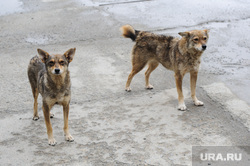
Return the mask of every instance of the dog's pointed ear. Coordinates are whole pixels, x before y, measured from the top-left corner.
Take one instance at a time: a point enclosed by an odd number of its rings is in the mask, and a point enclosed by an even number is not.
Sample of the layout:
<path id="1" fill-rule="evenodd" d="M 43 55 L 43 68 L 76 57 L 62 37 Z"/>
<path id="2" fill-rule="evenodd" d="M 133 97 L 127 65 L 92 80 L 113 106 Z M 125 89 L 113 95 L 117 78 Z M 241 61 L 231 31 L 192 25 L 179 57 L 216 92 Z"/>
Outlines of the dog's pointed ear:
<path id="1" fill-rule="evenodd" d="M 72 48 L 70 49 L 64 53 L 64 55 L 67 59 L 69 63 L 72 61 L 75 54 L 76 48 Z"/>
<path id="2" fill-rule="evenodd" d="M 190 33 L 188 32 L 179 32 L 178 34 L 183 37 L 189 37 L 190 35 Z"/>
<path id="3" fill-rule="evenodd" d="M 37 51 L 38 51 L 39 57 L 43 63 L 45 63 L 47 59 L 48 59 L 50 55 L 45 51 L 41 49 L 38 48 Z"/>
<path id="4" fill-rule="evenodd" d="M 211 30 L 207 29 L 202 30 L 208 35 L 208 31 L 209 33 L 210 31 Z"/>

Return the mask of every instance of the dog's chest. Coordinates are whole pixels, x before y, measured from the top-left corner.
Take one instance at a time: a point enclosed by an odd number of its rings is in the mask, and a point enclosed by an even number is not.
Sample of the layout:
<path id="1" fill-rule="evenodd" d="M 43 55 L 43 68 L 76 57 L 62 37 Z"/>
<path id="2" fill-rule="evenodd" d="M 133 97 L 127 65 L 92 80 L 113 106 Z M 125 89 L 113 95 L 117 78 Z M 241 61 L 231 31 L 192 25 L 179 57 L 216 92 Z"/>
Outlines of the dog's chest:
<path id="1" fill-rule="evenodd" d="M 60 102 L 58 103 L 65 101 L 63 100 L 67 99 L 67 96 L 65 96 L 65 93 L 60 93 L 56 95 L 54 99 L 55 101 Z"/>
<path id="2" fill-rule="evenodd" d="M 69 103 L 70 99 L 70 95 L 63 93 L 59 93 L 56 95 L 50 96 L 46 98 L 46 102 L 50 105 L 58 104 L 60 105 L 64 104 Z"/>
<path id="3" fill-rule="evenodd" d="M 200 58 L 190 58 L 185 62 L 184 60 L 184 68 L 188 71 L 195 70 L 193 71 L 198 71 L 200 66 L 201 60 L 200 62 Z"/>
<path id="4" fill-rule="evenodd" d="M 188 73 L 192 71 L 198 71 L 200 66 L 200 61 L 198 60 L 194 60 L 196 61 L 189 61 L 183 62 L 178 64 L 177 70 L 181 71 L 181 73 L 186 74 L 184 73 Z"/>
<path id="5" fill-rule="evenodd" d="M 188 69 L 198 71 L 199 69 L 200 64 L 200 60 L 196 59 L 198 60 L 194 60 L 189 63 L 188 63 L 187 67 Z"/>
<path id="6" fill-rule="evenodd" d="M 57 88 L 53 86 L 52 87 L 47 84 L 47 88 L 44 89 L 46 89 L 44 93 L 47 95 L 45 95 L 46 97 L 46 102 L 50 104 L 49 105 L 59 104 L 60 105 L 67 103 L 69 103 L 70 99 L 70 92 L 71 94 L 70 89 L 70 84 L 68 85 L 63 85 L 58 88 Z"/>

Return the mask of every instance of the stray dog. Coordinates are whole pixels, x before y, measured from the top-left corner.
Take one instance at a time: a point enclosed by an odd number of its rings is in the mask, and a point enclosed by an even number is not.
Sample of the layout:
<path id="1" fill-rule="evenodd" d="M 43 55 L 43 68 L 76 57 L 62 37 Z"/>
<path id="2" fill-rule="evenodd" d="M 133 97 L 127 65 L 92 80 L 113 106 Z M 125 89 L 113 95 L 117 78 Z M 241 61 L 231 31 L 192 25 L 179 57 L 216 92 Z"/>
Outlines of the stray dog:
<path id="1" fill-rule="evenodd" d="M 54 115 L 49 113 L 51 109 L 56 103 L 63 106 L 64 125 L 64 129 L 65 139 L 71 142 L 75 139 L 70 135 L 68 127 L 69 104 L 71 97 L 71 89 L 70 74 L 68 70 L 69 63 L 72 61 L 75 54 L 75 48 L 71 48 L 62 55 L 60 54 L 51 55 L 44 51 L 40 49 L 37 50 L 39 55 L 32 58 L 30 61 L 28 68 L 28 76 L 31 87 L 33 93 L 34 101 L 34 111 L 33 120 L 38 120 L 39 118 L 37 108 L 38 105 L 37 100 L 39 93 L 41 94 L 42 98 L 42 107 L 44 115 L 45 122 L 47 130 L 49 146 L 50 145 L 54 146 L 57 143 L 53 136 L 52 127 L 50 120 Z"/>
<path id="2" fill-rule="evenodd" d="M 206 48 L 206 44 L 208 40 L 209 35 L 208 34 L 209 30 L 196 30 L 177 33 L 182 37 L 181 39 L 170 36 L 158 35 L 148 32 L 135 30 L 131 25 L 125 25 L 120 28 L 124 37 L 129 38 L 136 42 L 132 50 L 132 70 L 128 78 L 126 85 L 126 91 L 131 91 L 130 86 L 132 79 L 137 73 L 143 69 L 146 64 L 148 64 L 148 68 L 145 73 L 146 89 L 153 89 L 153 86 L 149 82 L 149 77 L 152 71 L 156 69 L 160 62 L 165 68 L 166 68 L 175 72 L 175 76 L 176 84 L 178 95 L 178 110 L 186 110 L 186 106 L 184 102 L 184 98 L 182 90 L 182 81 L 185 74 L 189 72 L 190 74 L 191 96 L 196 106 L 202 106 L 204 103 L 198 100 L 195 93 L 197 77 L 200 64 L 200 59 L 203 52 Z"/>

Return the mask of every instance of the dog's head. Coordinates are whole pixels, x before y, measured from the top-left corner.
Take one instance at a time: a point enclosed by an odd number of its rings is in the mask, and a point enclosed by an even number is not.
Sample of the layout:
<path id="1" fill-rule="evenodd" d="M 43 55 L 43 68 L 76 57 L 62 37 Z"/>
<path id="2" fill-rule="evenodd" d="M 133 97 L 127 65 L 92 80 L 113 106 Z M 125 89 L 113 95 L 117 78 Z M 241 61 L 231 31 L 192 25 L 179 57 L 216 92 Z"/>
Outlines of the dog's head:
<path id="1" fill-rule="evenodd" d="M 47 53 L 47 52 L 40 49 L 37 49 L 39 56 L 42 62 L 45 64 L 47 71 L 51 73 L 56 75 L 60 75 L 64 73 L 68 70 L 68 66 L 71 61 L 72 61 L 75 54 L 75 52 L 76 48 L 71 48 L 62 55 L 60 54 L 51 55 Z"/>
<path id="2" fill-rule="evenodd" d="M 207 44 L 206 46 L 209 37 L 208 32 L 210 31 L 206 29 L 204 30 L 196 30 L 184 32 L 179 32 L 178 34 L 182 36 L 184 38 L 186 38 L 187 42 L 187 48 L 190 49 L 194 49 L 200 52 L 202 52 L 206 50 L 207 46 Z"/>

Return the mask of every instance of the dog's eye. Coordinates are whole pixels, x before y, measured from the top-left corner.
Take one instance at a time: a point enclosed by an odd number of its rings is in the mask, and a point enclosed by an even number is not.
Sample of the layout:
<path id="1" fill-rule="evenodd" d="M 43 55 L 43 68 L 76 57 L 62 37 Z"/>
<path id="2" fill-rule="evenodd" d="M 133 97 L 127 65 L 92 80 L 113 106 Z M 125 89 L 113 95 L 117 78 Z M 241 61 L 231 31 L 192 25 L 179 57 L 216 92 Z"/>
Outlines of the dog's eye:
<path id="1" fill-rule="evenodd" d="M 207 40 L 207 37 L 204 37 L 203 40 Z"/>
<path id="2" fill-rule="evenodd" d="M 59 65 L 64 65 L 66 63 L 63 61 L 58 62 L 61 64 Z"/>
<path id="3" fill-rule="evenodd" d="M 197 38 L 192 39 L 196 42 L 200 39 Z"/>
<path id="4" fill-rule="evenodd" d="M 49 64 L 50 66 L 54 66 L 54 62 L 52 61 L 50 61 Z"/>

